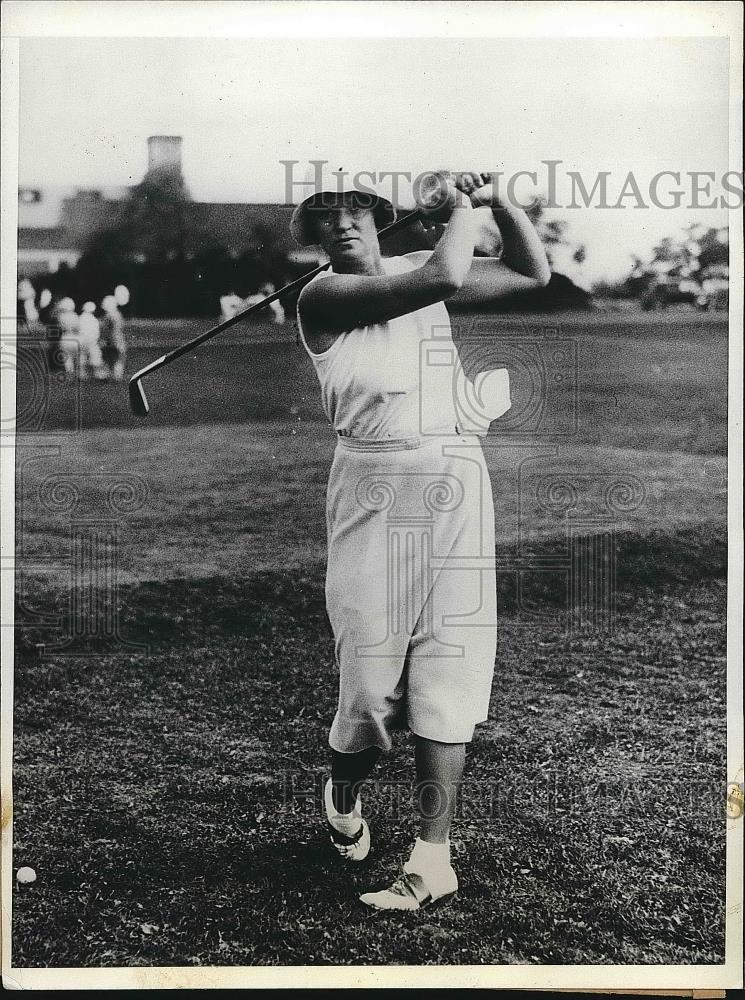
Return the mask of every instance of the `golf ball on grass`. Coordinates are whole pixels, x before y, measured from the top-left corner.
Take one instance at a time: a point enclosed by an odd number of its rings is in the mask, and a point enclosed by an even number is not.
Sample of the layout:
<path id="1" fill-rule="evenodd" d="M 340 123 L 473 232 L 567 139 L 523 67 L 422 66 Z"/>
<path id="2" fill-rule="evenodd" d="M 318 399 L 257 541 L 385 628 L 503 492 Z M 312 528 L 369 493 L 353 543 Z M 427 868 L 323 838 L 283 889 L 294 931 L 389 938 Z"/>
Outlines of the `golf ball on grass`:
<path id="1" fill-rule="evenodd" d="M 35 870 L 30 867 L 22 867 L 18 869 L 16 876 L 18 882 L 24 884 L 33 883 L 37 877 Z"/>

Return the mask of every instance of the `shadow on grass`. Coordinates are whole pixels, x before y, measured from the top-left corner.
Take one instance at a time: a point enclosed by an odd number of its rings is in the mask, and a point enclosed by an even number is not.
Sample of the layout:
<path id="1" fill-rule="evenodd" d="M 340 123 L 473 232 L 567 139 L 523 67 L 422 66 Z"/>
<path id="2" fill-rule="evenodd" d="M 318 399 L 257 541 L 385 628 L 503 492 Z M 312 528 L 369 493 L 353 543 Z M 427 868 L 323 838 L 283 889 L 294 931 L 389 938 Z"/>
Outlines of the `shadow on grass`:
<path id="1" fill-rule="evenodd" d="M 613 634 L 559 636 L 545 620 L 521 621 L 503 589 L 500 648 L 489 721 L 479 727 L 468 754 L 468 791 L 454 829 L 454 857 L 462 887 L 456 902 L 438 911 L 391 915 L 367 911 L 357 900 L 359 893 L 391 883 L 416 834 L 409 796 L 412 766 L 410 741 L 398 740 L 380 775 L 403 791 L 391 800 L 382 784 L 372 781 L 365 800 L 377 848 L 368 862 L 351 870 L 340 865 L 320 821 L 319 780 L 327 768 L 327 736 L 336 698 L 333 643 L 324 608 L 322 565 L 302 572 L 144 584 L 124 590 L 121 611 L 125 635 L 150 643 L 151 656 L 36 657 L 20 648 L 16 662 L 14 774 L 14 867 L 29 864 L 39 873 L 34 885 L 14 887 L 14 956 L 19 966 L 398 964 L 704 964 L 723 961 L 725 824 L 721 807 L 725 773 L 724 546 L 681 533 L 666 538 L 619 537 L 619 577 L 627 591 Z M 560 607 L 560 594 L 537 590 L 536 607 Z"/>
<path id="2" fill-rule="evenodd" d="M 249 636 L 284 627 L 285 620 L 312 629 L 329 638 L 331 634 L 325 610 L 323 565 L 313 565 L 300 570 L 258 572 L 248 577 L 227 576 L 149 582 L 121 588 L 119 614 L 121 631 L 128 641 L 156 648 L 166 645 L 171 647 L 218 637 Z M 615 594 L 633 594 L 645 589 L 656 591 L 698 580 L 727 578 L 727 539 L 700 527 L 663 534 L 643 536 L 630 532 L 619 533 L 615 539 Z M 535 572 L 520 580 L 520 597 L 515 571 L 498 571 L 498 603 L 501 614 L 510 614 L 521 609 L 571 611 L 566 583 L 559 574 Z M 31 627 L 19 629 L 17 641 L 20 649 L 32 650 L 38 642 L 53 641 L 55 636 L 69 634 L 72 628 L 64 594 L 39 592 L 33 600 L 46 614 L 59 616 L 60 625 L 51 630 Z"/>

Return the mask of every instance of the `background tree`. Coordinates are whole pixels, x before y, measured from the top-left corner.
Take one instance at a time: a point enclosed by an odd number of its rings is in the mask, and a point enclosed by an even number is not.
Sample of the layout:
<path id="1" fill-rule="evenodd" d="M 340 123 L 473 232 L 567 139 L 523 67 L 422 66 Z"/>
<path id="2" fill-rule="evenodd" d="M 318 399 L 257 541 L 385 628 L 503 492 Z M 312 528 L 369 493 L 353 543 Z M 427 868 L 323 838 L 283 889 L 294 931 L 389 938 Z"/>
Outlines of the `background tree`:
<path id="1" fill-rule="evenodd" d="M 678 235 L 662 238 L 646 260 L 636 255 L 632 256 L 632 265 L 628 274 L 619 282 L 596 285 L 594 290 L 596 294 L 630 298 L 651 302 L 658 291 L 664 288 L 673 295 L 694 297 L 702 292 L 705 281 L 715 278 L 726 283 L 728 276 L 729 252 L 728 228 L 707 227 L 697 223 L 686 226 Z"/>
<path id="2" fill-rule="evenodd" d="M 125 283 L 131 292 L 133 312 L 154 316 L 210 315 L 216 311 L 218 298 L 216 274 L 227 261 L 226 251 L 217 245 L 211 234 L 196 227 L 187 207 L 191 199 L 180 171 L 165 167 L 151 169 L 140 183 L 132 187 L 110 227 L 96 235 L 80 258 L 76 270 L 76 283 L 86 297 L 93 297 L 97 301 L 119 283 Z"/>

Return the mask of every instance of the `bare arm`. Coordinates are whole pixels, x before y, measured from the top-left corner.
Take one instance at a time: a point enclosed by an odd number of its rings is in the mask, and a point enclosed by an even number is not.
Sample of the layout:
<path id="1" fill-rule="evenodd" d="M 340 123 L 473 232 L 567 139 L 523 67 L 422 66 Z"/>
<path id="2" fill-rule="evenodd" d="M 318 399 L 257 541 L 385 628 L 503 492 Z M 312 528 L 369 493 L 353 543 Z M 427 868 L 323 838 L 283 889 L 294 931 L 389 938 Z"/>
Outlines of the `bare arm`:
<path id="1" fill-rule="evenodd" d="M 468 197 L 460 196 L 452 214 L 447 231 L 433 252 L 415 269 L 402 274 L 369 276 L 350 274 L 335 274 L 306 286 L 300 296 L 298 305 L 304 325 L 312 338 L 314 329 L 324 333 L 321 342 L 312 345 L 321 350 L 331 345 L 323 343 L 330 337 L 332 341 L 341 332 L 361 326 L 384 322 L 442 300 L 454 294 L 463 284 L 471 266 L 475 235 L 472 206 Z"/>
<path id="2" fill-rule="evenodd" d="M 534 291 L 548 284 L 551 274 L 545 251 L 536 230 L 523 210 L 514 206 L 497 203 L 492 185 L 488 184 L 471 190 L 471 197 L 479 223 L 476 249 L 483 255 L 474 258 L 468 277 L 459 290 L 450 300 L 454 305 L 486 303 L 520 293 Z M 419 262 L 425 259 L 428 251 L 408 255 L 409 259 Z M 502 249 L 501 258 L 495 255 Z"/>
<path id="3" fill-rule="evenodd" d="M 495 222 L 502 234 L 503 252 L 500 261 L 484 257 L 475 259 L 468 281 L 463 286 L 459 295 L 453 300 L 454 304 L 473 304 L 495 300 L 519 293 L 534 291 L 547 285 L 552 276 L 546 254 L 538 233 L 525 212 L 520 208 L 507 203 L 498 203 L 491 183 L 472 192 L 471 197 L 474 205 L 486 205 L 490 207 Z"/>

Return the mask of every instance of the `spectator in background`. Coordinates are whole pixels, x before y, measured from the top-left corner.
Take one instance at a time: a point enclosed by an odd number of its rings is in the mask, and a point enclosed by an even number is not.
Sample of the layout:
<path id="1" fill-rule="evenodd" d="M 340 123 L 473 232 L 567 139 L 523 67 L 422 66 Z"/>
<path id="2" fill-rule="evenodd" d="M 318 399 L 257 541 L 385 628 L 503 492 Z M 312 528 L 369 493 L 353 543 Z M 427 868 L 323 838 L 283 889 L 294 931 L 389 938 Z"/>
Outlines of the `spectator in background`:
<path id="1" fill-rule="evenodd" d="M 244 303 L 246 308 L 259 303 L 265 298 L 275 292 L 275 287 L 272 282 L 267 281 L 260 286 L 258 293 L 248 296 Z M 284 324 L 285 320 L 285 312 L 280 302 L 276 300 L 268 306 L 273 316 L 273 321 L 277 324 Z"/>
<path id="2" fill-rule="evenodd" d="M 79 346 L 79 378 L 86 380 L 89 376 L 89 371 L 96 379 L 103 379 L 107 377 L 99 344 L 100 328 L 99 320 L 95 316 L 96 307 L 94 302 L 88 301 L 83 305 L 79 321 L 79 332 L 78 336 Z"/>
<path id="3" fill-rule="evenodd" d="M 121 381 L 124 376 L 126 351 L 126 344 L 124 335 L 123 318 L 119 310 L 116 298 L 112 294 L 103 298 L 101 305 L 104 313 L 100 323 L 100 341 L 103 355 L 104 371 L 110 370 L 111 376 L 115 381 Z"/>
<path id="4" fill-rule="evenodd" d="M 24 278 L 18 282 L 17 297 L 17 319 L 26 323 L 29 328 L 39 320 L 39 313 L 35 304 L 36 293 L 32 284 L 29 280 Z"/>
<path id="5" fill-rule="evenodd" d="M 67 375 L 74 375 L 78 369 L 80 348 L 79 341 L 79 318 L 75 310 L 75 303 L 71 297 L 63 297 L 57 304 L 53 312 L 56 324 L 59 330 L 59 346 L 63 368 Z"/>
<path id="6" fill-rule="evenodd" d="M 47 349 L 47 362 L 49 371 L 55 373 L 64 371 L 63 360 L 59 344 L 61 331 L 57 318 L 57 304 L 54 300 L 51 291 L 45 287 L 41 292 L 39 298 L 39 318 L 46 331 Z"/>
<path id="7" fill-rule="evenodd" d="M 47 288 L 43 288 L 39 297 L 39 315 L 42 323 L 46 324 L 49 320 L 50 312 L 53 306 L 52 292 Z"/>
<path id="8" fill-rule="evenodd" d="M 229 294 L 220 296 L 220 306 L 221 310 L 220 319 L 221 322 L 233 317 L 243 306 L 243 300 L 232 291 Z"/>
<path id="9" fill-rule="evenodd" d="M 121 313 L 123 309 L 122 315 L 123 319 L 126 314 L 126 308 L 130 302 L 130 293 L 128 287 L 122 284 L 116 286 L 114 293 L 114 297 Z"/>

